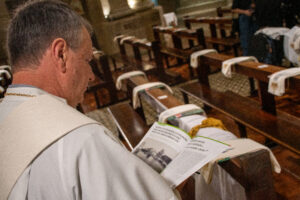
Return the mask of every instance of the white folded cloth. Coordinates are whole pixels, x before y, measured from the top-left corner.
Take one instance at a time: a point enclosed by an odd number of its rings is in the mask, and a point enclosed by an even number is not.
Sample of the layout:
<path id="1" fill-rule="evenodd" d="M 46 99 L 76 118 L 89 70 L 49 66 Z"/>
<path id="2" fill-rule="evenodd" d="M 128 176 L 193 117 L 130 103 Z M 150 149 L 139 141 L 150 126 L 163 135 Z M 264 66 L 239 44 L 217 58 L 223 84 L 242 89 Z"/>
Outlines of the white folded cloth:
<path id="1" fill-rule="evenodd" d="M 7 79 L 11 79 L 11 75 L 10 72 L 4 69 L 0 69 L 0 76 L 4 76 L 2 75 L 5 74 L 5 76 Z"/>
<path id="2" fill-rule="evenodd" d="M 177 28 L 172 32 L 181 32 L 179 31 L 188 30 L 185 28 Z"/>
<path id="3" fill-rule="evenodd" d="M 119 76 L 118 77 L 116 81 L 116 89 L 121 90 L 122 86 L 122 80 L 127 79 L 131 77 L 138 76 L 144 76 L 147 80 L 147 77 L 145 73 L 141 71 L 130 71 L 132 72 L 128 72 L 123 74 Z"/>
<path id="4" fill-rule="evenodd" d="M 5 89 L 1 86 L 0 87 L 0 94 L 4 93 Z"/>
<path id="5" fill-rule="evenodd" d="M 2 70 L 10 70 L 11 71 L 12 70 L 11 66 L 7 65 L 1 65 L 0 68 Z"/>
<path id="6" fill-rule="evenodd" d="M 162 123 L 166 123 L 167 119 L 172 116 L 186 112 L 196 110 L 201 110 L 203 112 L 204 116 L 205 114 L 204 110 L 200 107 L 194 104 L 184 104 L 186 105 L 182 105 L 171 108 L 164 111 L 160 113 L 158 121 Z"/>
<path id="7" fill-rule="evenodd" d="M 168 26 L 162 27 L 164 26 L 158 26 L 157 28 L 160 30 L 166 30 L 174 28 L 173 26 Z"/>
<path id="8" fill-rule="evenodd" d="M 103 53 L 103 52 L 98 50 L 94 50 L 93 53 L 94 56 L 98 54 L 102 55 Z"/>
<path id="9" fill-rule="evenodd" d="M 118 35 L 114 37 L 113 41 L 116 42 L 117 42 L 118 39 L 121 38 L 125 37 L 125 35 Z"/>
<path id="10" fill-rule="evenodd" d="M 238 63 L 246 61 L 251 61 L 258 62 L 258 61 L 255 57 L 251 56 L 240 56 L 242 57 L 237 57 L 223 61 L 222 64 L 222 72 L 226 77 L 231 78 L 232 76 L 232 71 L 231 66 Z"/>
<path id="11" fill-rule="evenodd" d="M 198 66 L 198 57 L 202 56 L 206 54 L 212 53 L 216 53 L 218 52 L 214 49 L 207 49 L 198 51 L 192 53 L 190 57 L 190 64 L 193 68 L 197 68 Z"/>
<path id="12" fill-rule="evenodd" d="M 296 52 L 294 48 L 298 49 L 297 44 L 297 38 L 300 32 L 300 27 L 296 26 L 293 27 L 293 28 L 286 33 L 285 32 L 284 38 L 284 42 L 283 46 L 284 48 L 284 52 L 285 58 L 286 58 L 295 65 L 300 66 L 300 63 L 298 59 L 299 56 L 297 52 Z"/>
<path id="13" fill-rule="evenodd" d="M 285 81 L 287 78 L 295 76 L 300 75 L 300 67 L 293 67 L 295 68 L 291 68 L 283 70 L 276 72 L 269 76 L 268 92 L 278 96 L 282 96 L 284 94 L 285 90 Z"/>
<path id="14" fill-rule="evenodd" d="M 146 83 L 135 87 L 133 90 L 132 99 L 133 97 L 132 103 L 133 101 L 133 108 L 135 109 L 139 107 L 140 107 L 140 101 L 138 97 L 138 93 L 147 89 L 150 89 L 159 87 L 163 87 L 167 89 L 171 93 L 173 93 L 172 89 L 167 85 L 165 83 L 159 82 L 149 82 L 151 83 Z"/>
<path id="15" fill-rule="evenodd" d="M 222 160 L 227 159 L 233 158 L 244 154 L 257 151 L 263 149 L 265 149 L 269 151 L 270 159 L 273 171 L 277 172 L 275 173 L 279 173 L 281 172 L 281 168 L 277 160 L 271 150 L 267 147 L 252 140 L 247 138 L 243 139 L 240 139 L 242 138 L 234 140 L 224 141 L 224 143 L 229 144 L 232 148 L 229 150 L 221 154 L 214 160 L 210 162 L 201 168 L 200 171 L 207 183 L 210 183 L 212 175 L 212 170 L 215 163 Z"/>
<path id="16" fill-rule="evenodd" d="M 287 33 L 290 29 L 289 28 L 281 27 L 266 27 L 268 28 L 259 29 L 259 30 L 255 32 L 255 36 L 256 35 L 260 33 L 262 33 L 272 38 L 272 39 L 279 40 L 281 35 L 283 35 Z"/>
<path id="17" fill-rule="evenodd" d="M 129 40 L 135 38 L 135 36 L 126 36 L 128 37 L 123 37 L 120 41 L 121 46 L 124 42 L 124 41 Z"/>
<path id="18" fill-rule="evenodd" d="M 178 20 L 176 14 L 173 12 L 169 12 L 171 13 L 167 13 L 163 15 L 166 25 L 170 25 L 177 26 L 178 24 Z"/>
<path id="19" fill-rule="evenodd" d="M 144 43 L 144 44 L 148 42 L 149 41 L 145 38 L 141 39 L 137 39 L 132 42 L 135 43 Z"/>

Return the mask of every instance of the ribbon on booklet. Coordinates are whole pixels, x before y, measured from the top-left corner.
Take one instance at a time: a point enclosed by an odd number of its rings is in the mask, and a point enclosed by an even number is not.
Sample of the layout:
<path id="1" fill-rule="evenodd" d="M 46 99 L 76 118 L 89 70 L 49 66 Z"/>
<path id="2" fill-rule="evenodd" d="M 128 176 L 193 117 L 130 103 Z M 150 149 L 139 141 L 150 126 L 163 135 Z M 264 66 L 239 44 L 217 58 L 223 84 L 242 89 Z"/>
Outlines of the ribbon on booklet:
<path id="1" fill-rule="evenodd" d="M 135 87 L 133 90 L 132 99 L 133 97 L 132 103 L 133 101 L 133 108 L 135 109 L 139 107 L 140 107 L 140 101 L 138 97 L 138 93 L 143 91 L 155 88 L 161 88 L 159 87 L 165 88 L 171 93 L 173 93 L 172 89 L 166 84 L 161 82 L 149 82 L 151 83 L 146 83 Z"/>
<path id="2" fill-rule="evenodd" d="M 174 119 L 174 117 L 178 117 L 190 115 L 195 114 L 199 114 L 206 115 L 204 110 L 200 107 L 194 104 L 185 104 L 187 105 L 182 105 L 171 108 L 164 111 L 160 113 L 158 121 L 162 123 L 166 123 L 168 119 L 169 120 Z"/>
<path id="3" fill-rule="evenodd" d="M 247 61 L 251 61 L 258 62 L 258 61 L 255 57 L 251 56 L 240 56 L 242 57 L 237 57 L 223 61 L 222 64 L 222 72 L 226 77 L 231 78 L 232 76 L 232 66 L 238 63 Z"/>

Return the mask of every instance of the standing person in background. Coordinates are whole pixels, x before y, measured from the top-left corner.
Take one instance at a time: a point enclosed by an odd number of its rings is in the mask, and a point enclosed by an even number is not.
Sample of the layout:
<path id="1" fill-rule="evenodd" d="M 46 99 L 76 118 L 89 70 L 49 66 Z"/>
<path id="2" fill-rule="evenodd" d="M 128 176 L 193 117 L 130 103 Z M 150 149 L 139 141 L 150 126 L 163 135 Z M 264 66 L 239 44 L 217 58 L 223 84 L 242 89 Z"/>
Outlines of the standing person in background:
<path id="1" fill-rule="evenodd" d="M 232 8 L 232 12 L 240 14 L 239 15 L 239 24 L 240 38 L 243 55 L 246 56 L 248 55 L 248 44 L 250 39 L 257 29 L 257 27 L 253 19 L 253 16 L 255 8 L 255 4 L 253 0 L 233 0 Z"/>

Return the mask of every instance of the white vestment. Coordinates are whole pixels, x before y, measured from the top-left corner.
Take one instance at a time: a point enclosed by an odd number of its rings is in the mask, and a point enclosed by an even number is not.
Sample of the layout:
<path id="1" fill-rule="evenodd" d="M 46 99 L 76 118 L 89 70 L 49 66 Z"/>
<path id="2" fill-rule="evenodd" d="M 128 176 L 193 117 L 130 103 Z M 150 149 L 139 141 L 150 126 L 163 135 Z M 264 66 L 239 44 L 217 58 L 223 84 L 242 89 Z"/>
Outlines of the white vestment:
<path id="1" fill-rule="evenodd" d="M 98 124 L 89 124 L 76 129 L 72 131 L 42 152 L 23 173 L 18 180 L 11 192 L 9 198 L 10 200 L 21 199 L 38 200 L 83 199 L 154 199 L 177 199 L 172 191 L 160 175 L 153 170 L 147 165 L 129 152 L 121 146 L 117 138 L 115 138 L 111 132 L 104 127 Z M 7 95 L 0 104 L 0 123 L 4 120 L 7 115 L 16 107 L 32 97 Z M 16 94 L 39 95 L 48 93 L 34 87 L 17 85 L 19 86 L 8 87 L 7 93 Z M 33 127 L 39 121 L 32 122 Z M 64 98 L 59 100 L 65 102 Z"/>

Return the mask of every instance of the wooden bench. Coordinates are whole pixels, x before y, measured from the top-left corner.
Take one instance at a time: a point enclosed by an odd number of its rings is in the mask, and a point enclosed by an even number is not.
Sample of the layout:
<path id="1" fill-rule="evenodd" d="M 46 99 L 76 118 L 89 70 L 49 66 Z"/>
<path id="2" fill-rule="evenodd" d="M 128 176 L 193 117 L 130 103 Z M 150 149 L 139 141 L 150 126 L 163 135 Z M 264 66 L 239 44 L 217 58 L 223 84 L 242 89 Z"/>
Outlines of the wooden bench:
<path id="1" fill-rule="evenodd" d="M 192 30 L 177 28 L 168 27 L 170 28 L 163 27 L 157 26 L 153 27 L 153 31 L 155 40 L 160 42 L 159 43 L 161 48 L 161 52 L 164 56 L 167 66 L 167 67 L 171 67 L 171 66 L 168 61 L 169 56 L 177 59 L 177 65 L 173 66 L 181 65 L 184 63 L 188 63 L 188 66 L 190 63 L 190 55 L 194 52 L 206 48 L 206 45 L 203 30 L 202 28 L 196 30 Z M 166 35 L 171 36 L 172 40 L 173 47 L 169 47 L 166 43 L 167 42 L 161 39 Z M 183 40 L 188 40 L 188 47 L 184 48 L 183 44 Z M 193 71 L 190 66 L 189 67 L 191 77 L 193 77 Z"/>
<path id="2" fill-rule="evenodd" d="M 270 65 L 265 68 L 259 68 L 257 67 L 263 63 L 245 62 L 235 65 L 235 69 L 236 73 L 242 74 L 255 79 L 258 81 L 258 86 L 259 102 L 253 100 L 246 97 L 239 96 L 229 92 L 222 93 L 210 88 L 208 80 L 208 69 L 211 65 L 220 67 L 223 60 L 226 60 L 228 56 L 220 54 L 208 54 L 201 57 L 199 61 L 199 66 L 198 70 L 200 71 L 199 82 L 186 85 L 180 88 L 186 103 L 188 102 L 188 95 L 198 98 L 206 105 L 215 109 L 235 120 L 239 127 L 240 133 L 242 136 L 246 137 L 246 128 L 249 128 L 259 133 L 294 152 L 298 154 L 300 153 L 300 118 L 291 115 L 276 109 L 276 105 L 274 96 L 268 92 L 268 75 L 285 68 Z M 300 89 L 300 76 L 289 79 L 289 86 L 299 91 Z"/>
<path id="3" fill-rule="evenodd" d="M 218 50 L 220 52 L 222 52 L 219 48 L 220 45 L 225 47 L 223 52 L 226 52 L 232 48 L 234 51 L 234 55 L 238 57 L 239 53 L 238 49 L 240 45 L 240 40 L 234 35 L 227 36 L 226 33 L 226 29 L 232 30 L 232 18 L 224 17 L 206 17 L 192 18 L 188 17 L 184 19 L 185 25 L 186 27 L 190 29 L 192 28 L 192 24 L 208 24 L 210 29 L 210 37 L 205 37 L 205 41 L 208 43 L 212 44 L 214 48 Z"/>
<path id="4" fill-rule="evenodd" d="M 110 68 L 108 58 L 109 57 L 102 52 L 100 50 L 99 53 L 95 54 L 93 58 L 90 63 L 90 64 L 95 75 L 95 80 L 91 81 L 88 86 L 87 92 L 89 93 L 89 92 L 93 93 L 97 108 L 101 108 L 101 107 L 116 103 L 118 100 L 117 93 Z M 99 100 L 97 92 L 102 89 L 106 89 L 109 94 L 110 98 L 110 103 L 102 106 Z"/>
<path id="5" fill-rule="evenodd" d="M 224 169 L 237 181 L 244 187 L 246 194 L 247 199 L 275 199 L 275 193 L 273 185 L 273 180 L 272 176 L 270 163 L 268 158 L 269 156 L 267 152 L 263 151 L 259 151 L 257 152 L 243 155 L 225 162 L 219 163 L 220 166 Z M 166 109 L 176 106 L 184 104 L 169 93 L 161 89 L 153 89 L 146 92 L 141 93 L 140 97 L 147 101 L 158 113 L 162 112 Z M 128 90 L 132 90 L 135 86 L 148 82 L 142 77 L 132 77 L 128 82 Z M 190 187 L 192 186 L 191 180 L 189 180 L 189 190 L 182 194 L 183 199 L 194 199 L 194 195 L 193 193 L 194 187 Z M 176 126 L 178 122 L 175 120 L 173 120 L 168 122 Z M 167 98 L 161 99 L 158 97 L 167 95 Z M 258 187 L 263 184 L 265 187 Z"/>
<path id="6" fill-rule="evenodd" d="M 123 63 L 127 66 L 132 66 L 128 68 L 127 67 L 126 71 L 131 71 L 137 69 L 143 71 L 147 74 L 155 75 L 160 80 L 167 83 L 172 85 L 181 82 L 181 76 L 177 73 L 164 68 L 161 54 L 159 45 L 157 41 L 149 42 L 140 40 L 136 38 L 125 40 L 121 45 L 121 39 L 123 38 L 118 38 L 117 41 L 120 49 L 120 53 Z M 133 51 L 133 57 L 130 56 L 126 51 L 125 45 L 128 45 Z M 146 50 L 148 53 L 149 60 L 143 59 L 142 50 Z M 153 59 L 151 58 L 153 53 Z"/>

